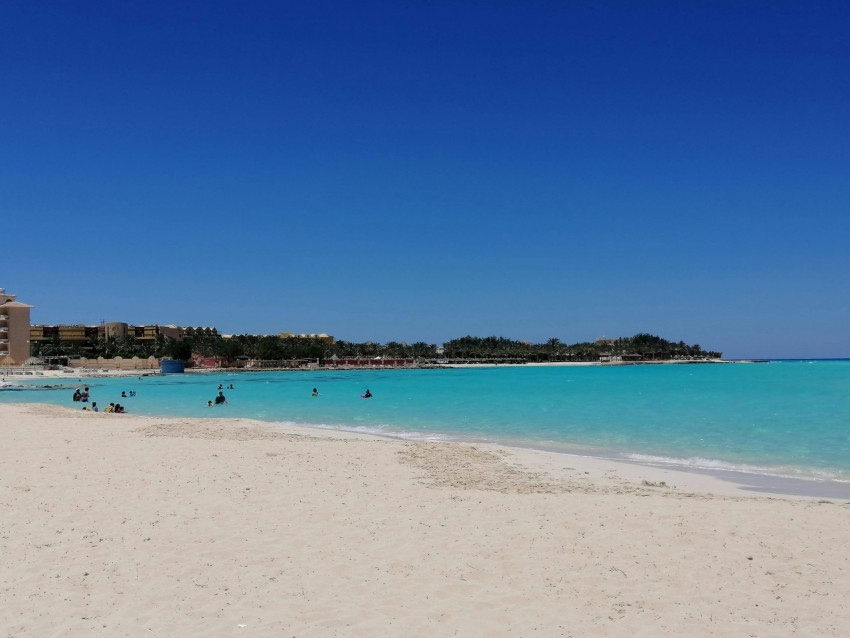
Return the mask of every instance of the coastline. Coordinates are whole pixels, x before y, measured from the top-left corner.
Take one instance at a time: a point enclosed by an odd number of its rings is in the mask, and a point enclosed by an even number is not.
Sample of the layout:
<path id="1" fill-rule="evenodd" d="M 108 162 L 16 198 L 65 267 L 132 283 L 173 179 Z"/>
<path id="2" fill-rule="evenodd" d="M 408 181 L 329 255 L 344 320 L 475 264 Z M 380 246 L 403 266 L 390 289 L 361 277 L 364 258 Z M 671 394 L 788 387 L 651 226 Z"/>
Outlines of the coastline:
<path id="1" fill-rule="evenodd" d="M 43 405 L 1 405 L 0 414 L 0 485 L 4 514 L 0 519 L 4 588 L 0 589 L 0 631 L 15 636 L 128 635 L 343 635 L 347 636 L 452 635 L 694 635 L 694 622 L 718 635 L 842 635 L 850 617 L 840 592 L 850 589 L 850 568 L 845 533 L 850 516 L 848 503 L 747 494 L 716 478 L 539 451 L 457 443 L 414 442 L 237 419 L 174 419 L 89 413 Z"/>
<path id="2" fill-rule="evenodd" d="M 186 368 L 184 374 L 246 373 L 279 371 L 298 372 L 309 371 L 313 372 L 332 371 L 367 370 L 377 369 L 389 371 L 396 370 L 425 369 L 451 369 L 505 367 L 582 367 L 595 366 L 606 367 L 650 365 L 750 364 L 767 362 L 767 360 L 749 360 L 701 359 L 694 360 L 603 361 L 536 362 L 516 363 L 481 362 L 457 363 L 448 363 L 435 361 L 425 364 L 409 366 L 369 366 L 329 365 L 301 367 L 265 368 L 230 367 L 208 368 Z M 158 376 L 164 374 L 158 369 L 122 370 L 94 368 L 67 368 L 60 370 L 33 369 L 25 371 L 19 367 L 0 370 L 0 377 L 8 379 L 37 377 L 62 378 L 94 378 Z"/>
<path id="3" fill-rule="evenodd" d="M 309 418 L 305 413 L 293 418 L 292 423 L 309 431 L 363 433 L 400 441 L 441 441 L 483 445 L 494 445 L 511 449 L 550 452 L 557 455 L 581 458 L 587 457 L 619 466 L 630 465 L 656 469 L 660 472 L 672 472 L 683 476 L 706 475 L 733 485 L 733 491 L 746 490 L 768 494 L 799 496 L 818 498 L 850 498 L 850 481 L 844 480 L 841 471 L 822 471 L 815 465 L 795 464 L 752 464 L 745 461 L 729 461 L 719 454 L 714 456 L 688 452 L 656 455 L 637 452 L 631 447 L 586 447 L 576 443 L 507 437 L 442 433 L 431 437 L 426 430 L 409 432 L 403 427 L 396 431 L 359 424 L 338 424 Z M 48 371 L 39 378 L 43 380 L 61 379 L 66 382 L 61 385 L 41 384 L 45 390 L 70 389 L 92 378 L 162 377 L 159 372 L 117 371 L 97 371 L 93 374 L 82 377 L 60 371 Z M 601 366 L 619 365 L 606 363 L 578 364 L 561 362 L 556 363 L 530 364 L 526 367 Z M 216 373 L 232 377 L 251 370 L 219 370 L 197 371 L 201 375 Z M 286 425 L 278 421 L 243 413 L 240 418 L 258 418 L 275 425 Z M 206 419 L 206 414 L 183 412 L 183 417 L 195 417 Z M 656 362 L 660 365 L 671 363 L 676 366 L 695 362 Z M 148 410 L 149 414 L 170 416 L 167 412 Z M 14 385 L 18 378 L 11 377 L 4 380 Z M 27 377 L 27 381 L 34 381 L 40 377 Z M 688 485 L 687 477 L 678 482 Z M 496 367 L 480 365 L 459 367 Z M 228 418 L 216 412 L 216 418 Z M 662 479 L 645 479 L 656 483 Z M 498 367 L 518 367 L 508 364 Z M 48 399 L 53 405 L 58 402 Z"/>
<path id="4" fill-rule="evenodd" d="M 478 441 L 407 439 L 392 435 L 333 428 L 317 427 L 306 424 L 284 423 L 237 417 L 167 417 L 130 414 L 115 415 L 106 413 L 79 412 L 75 409 L 47 404 L 0 404 L 0 423 L 5 424 L 14 417 L 25 421 L 81 418 L 100 420 L 111 425 L 131 423 L 136 427 L 145 427 L 151 423 L 161 424 L 165 427 L 214 427 L 221 430 L 230 427 L 249 427 L 277 432 L 287 435 L 325 439 L 336 439 L 374 441 L 401 445 L 426 445 L 482 449 L 502 456 L 515 458 L 516 462 L 532 468 L 533 472 L 541 471 L 559 473 L 575 471 L 591 480 L 610 479 L 623 481 L 634 487 L 665 484 L 669 490 L 708 496 L 716 495 L 747 497 L 747 482 L 720 478 L 713 472 L 644 463 L 587 453 Z M 811 494 L 778 491 L 769 495 L 780 498 L 799 499 L 819 498 L 818 494 Z M 728 472 L 733 475 L 742 473 Z"/>

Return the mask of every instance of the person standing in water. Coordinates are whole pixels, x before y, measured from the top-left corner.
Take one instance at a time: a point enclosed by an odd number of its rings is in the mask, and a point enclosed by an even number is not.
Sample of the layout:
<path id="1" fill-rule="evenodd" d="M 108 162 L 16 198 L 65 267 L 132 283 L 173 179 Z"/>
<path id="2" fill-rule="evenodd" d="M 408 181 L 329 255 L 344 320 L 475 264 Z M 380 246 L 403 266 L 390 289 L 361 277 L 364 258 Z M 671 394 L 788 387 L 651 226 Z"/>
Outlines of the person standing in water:
<path id="1" fill-rule="evenodd" d="M 317 388 L 314 387 L 312 390 L 312 396 L 315 397 L 319 396 L 319 394 Z"/>

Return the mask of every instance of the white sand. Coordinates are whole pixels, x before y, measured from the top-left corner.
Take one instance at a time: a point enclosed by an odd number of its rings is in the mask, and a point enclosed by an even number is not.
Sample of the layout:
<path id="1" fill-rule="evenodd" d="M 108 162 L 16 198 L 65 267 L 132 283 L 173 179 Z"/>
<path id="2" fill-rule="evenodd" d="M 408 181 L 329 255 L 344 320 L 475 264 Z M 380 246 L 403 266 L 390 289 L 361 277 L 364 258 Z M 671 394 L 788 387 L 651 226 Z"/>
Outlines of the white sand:
<path id="1" fill-rule="evenodd" d="M 0 406 L 0 636 L 253 636 L 846 636 L 850 625 L 849 503 L 734 494 L 735 487 L 711 478 L 560 455 L 460 444 L 414 443 L 292 428 L 284 432 L 270 425 L 241 420 L 158 419 L 79 412 L 44 406 Z M 677 485 L 676 489 L 642 485 L 643 480 Z"/>

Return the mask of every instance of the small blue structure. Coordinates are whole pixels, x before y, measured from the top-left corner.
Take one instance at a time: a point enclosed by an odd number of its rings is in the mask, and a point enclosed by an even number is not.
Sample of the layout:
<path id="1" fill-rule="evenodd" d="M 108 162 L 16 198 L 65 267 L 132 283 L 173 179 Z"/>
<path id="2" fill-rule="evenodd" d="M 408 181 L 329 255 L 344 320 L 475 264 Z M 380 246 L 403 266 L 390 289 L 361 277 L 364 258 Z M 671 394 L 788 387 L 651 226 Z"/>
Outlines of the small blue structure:
<path id="1" fill-rule="evenodd" d="M 185 369 L 185 362 L 181 360 L 171 359 L 162 359 L 160 362 L 161 371 L 163 374 L 180 373 L 184 373 Z"/>

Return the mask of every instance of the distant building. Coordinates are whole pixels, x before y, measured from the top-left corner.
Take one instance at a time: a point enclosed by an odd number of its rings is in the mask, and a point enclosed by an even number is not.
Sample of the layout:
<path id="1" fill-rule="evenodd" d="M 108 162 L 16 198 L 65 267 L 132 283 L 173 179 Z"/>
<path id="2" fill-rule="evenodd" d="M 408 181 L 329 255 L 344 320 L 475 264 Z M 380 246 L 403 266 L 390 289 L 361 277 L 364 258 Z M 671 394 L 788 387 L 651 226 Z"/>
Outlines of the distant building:
<path id="1" fill-rule="evenodd" d="M 314 339 L 319 340 L 329 345 L 333 345 L 334 341 L 334 337 L 324 333 L 305 333 L 299 334 L 284 332 L 277 334 L 277 336 L 282 339 L 294 338 L 301 339 Z"/>
<path id="2" fill-rule="evenodd" d="M 29 330 L 30 340 L 37 342 L 58 340 L 64 342 L 85 341 L 90 338 L 98 336 L 98 326 L 87 326 L 80 324 L 78 325 L 39 325 L 31 326 Z"/>
<path id="3" fill-rule="evenodd" d="M 157 324 L 149 325 L 132 325 L 121 322 L 110 322 L 95 326 L 88 327 L 90 331 L 97 331 L 95 336 L 108 338 L 112 337 L 125 338 L 130 337 L 140 340 L 155 340 L 160 334 L 167 337 L 175 339 L 182 339 L 184 335 L 182 329 L 172 325 L 168 326 L 161 326 Z"/>
<path id="4" fill-rule="evenodd" d="M 218 336 L 219 334 L 216 328 L 212 327 L 185 327 L 181 329 L 183 330 L 186 336 Z"/>
<path id="5" fill-rule="evenodd" d="M 76 325 L 36 325 L 29 328 L 30 340 L 35 342 L 58 340 L 62 342 L 86 341 L 91 338 L 131 338 L 148 341 L 156 340 L 159 335 L 173 339 L 180 340 L 187 336 L 202 335 L 217 335 L 218 331 L 214 328 L 203 328 L 181 327 L 173 325 L 133 325 L 121 322 L 109 322 L 94 326 Z"/>
<path id="6" fill-rule="evenodd" d="M 178 340 L 182 340 L 185 335 L 184 329 L 173 325 L 162 326 L 157 324 L 152 325 L 136 326 L 128 326 L 128 333 L 132 336 L 139 340 L 155 340 L 161 335 L 165 337 Z"/>
<path id="7" fill-rule="evenodd" d="M 7 294 L 4 289 L 0 289 L 0 365 L 23 365 L 30 356 L 30 342 L 29 338 L 30 326 L 30 310 L 32 306 L 16 301 L 16 295 Z"/>
<path id="8" fill-rule="evenodd" d="M 127 338 L 129 325 L 122 322 L 108 322 L 110 323 L 105 323 L 98 327 L 98 336 Z"/>
<path id="9" fill-rule="evenodd" d="M 616 345 L 618 339 L 611 339 L 603 337 L 598 339 L 594 342 L 596 346 L 611 346 Z"/>

